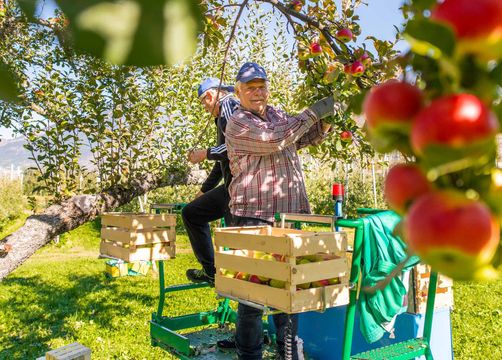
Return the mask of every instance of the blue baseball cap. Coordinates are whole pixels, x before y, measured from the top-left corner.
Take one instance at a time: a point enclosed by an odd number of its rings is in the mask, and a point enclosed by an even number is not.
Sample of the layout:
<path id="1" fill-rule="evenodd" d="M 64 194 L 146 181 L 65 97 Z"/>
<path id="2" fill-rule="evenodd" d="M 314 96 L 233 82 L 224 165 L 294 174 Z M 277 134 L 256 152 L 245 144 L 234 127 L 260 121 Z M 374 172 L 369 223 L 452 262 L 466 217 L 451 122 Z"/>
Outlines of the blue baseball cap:
<path id="1" fill-rule="evenodd" d="M 199 85 L 198 90 L 198 97 L 200 98 L 207 90 L 212 89 L 216 89 L 218 88 L 220 84 L 220 80 L 216 78 L 207 78 Z M 231 92 L 235 91 L 234 90 L 234 87 L 229 85 L 224 85 L 223 83 L 219 89 Z"/>
<path id="2" fill-rule="evenodd" d="M 252 62 L 246 62 L 240 69 L 235 80 L 242 83 L 246 83 L 252 80 L 256 79 L 260 79 L 268 81 L 266 73 L 263 67 L 262 67 L 256 63 Z"/>

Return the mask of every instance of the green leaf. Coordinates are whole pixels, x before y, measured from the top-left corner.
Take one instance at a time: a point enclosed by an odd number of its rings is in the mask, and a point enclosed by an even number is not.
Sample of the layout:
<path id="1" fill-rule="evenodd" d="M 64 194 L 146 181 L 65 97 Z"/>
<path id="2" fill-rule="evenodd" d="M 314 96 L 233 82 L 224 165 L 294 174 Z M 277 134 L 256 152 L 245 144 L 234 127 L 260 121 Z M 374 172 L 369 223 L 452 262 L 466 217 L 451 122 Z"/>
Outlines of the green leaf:
<path id="1" fill-rule="evenodd" d="M 350 101 L 348 105 L 347 111 L 351 112 L 355 114 L 361 114 L 362 112 L 362 105 L 365 97 L 368 91 L 368 89 L 366 89 L 361 92 L 357 94 L 350 97 Z"/>
<path id="2" fill-rule="evenodd" d="M 129 0 L 118 2 L 95 0 L 75 2 L 74 0 L 57 0 L 61 8 L 69 18 L 75 41 L 75 49 L 106 59 L 111 63 L 144 66 L 177 63 L 193 54 L 196 47 L 198 32 L 202 30 L 203 18 L 199 4 L 195 1 L 173 0 L 152 1 L 148 0 Z"/>
<path id="3" fill-rule="evenodd" d="M 424 19 L 418 19 L 409 21 L 404 32 L 405 39 L 410 42 L 412 50 L 420 55 L 429 56 L 437 59 L 443 55 L 451 57 L 453 55 L 455 48 L 455 36 L 451 29 L 444 25 Z"/>
<path id="4" fill-rule="evenodd" d="M 23 12 L 27 17 L 29 21 L 33 21 L 35 19 L 34 16 L 37 1 L 35 0 L 17 0 L 17 2 L 19 6 Z"/>
<path id="5" fill-rule="evenodd" d="M 14 75 L 10 70 L 7 65 L 0 61 L 0 99 L 3 100 L 13 102 L 18 100 L 19 90 L 16 79 Z"/>
<path id="6" fill-rule="evenodd" d="M 425 10 L 429 10 L 432 6 L 436 4 L 437 0 L 414 0 L 413 3 L 413 7 L 419 12 L 421 12 Z"/>

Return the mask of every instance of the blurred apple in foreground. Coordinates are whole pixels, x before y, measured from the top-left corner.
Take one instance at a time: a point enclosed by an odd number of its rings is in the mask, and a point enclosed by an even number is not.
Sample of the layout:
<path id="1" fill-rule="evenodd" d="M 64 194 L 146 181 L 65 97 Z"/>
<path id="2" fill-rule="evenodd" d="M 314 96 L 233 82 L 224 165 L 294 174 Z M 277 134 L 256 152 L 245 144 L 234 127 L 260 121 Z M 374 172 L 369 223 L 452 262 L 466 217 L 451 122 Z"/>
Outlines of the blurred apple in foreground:
<path id="1" fill-rule="evenodd" d="M 502 58 L 502 1 L 498 0 L 445 0 L 433 9 L 431 18 L 436 21 L 444 23 L 452 28 L 458 40 L 458 48 L 461 53 L 466 53 L 475 54 L 486 60 Z"/>
<path id="2" fill-rule="evenodd" d="M 474 95 L 464 93 L 444 96 L 434 100 L 431 104 L 419 112 L 414 120 L 411 132 L 411 145 L 416 154 L 423 155 L 430 147 L 429 154 L 441 161 L 443 153 L 453 154 L 457 152 L 460 159 L 468 148 L 470 157 L 485 154 L 484 142 L 488 146 L 493 146 L 494 137 L 498 130 L 499 126 L 497 118 L 483 102 Z M 443 161 L 452 161 L 450 157 Z M 443 149 L 446 151 L 437 151 Z"/>
<path id="3" fill-rule="evenodd" d="M 413 119 L 422 107 L 422 92 L 416 87 L 407 83 L 395 80 L 390 80 L 382 84 L 373 87 L 366 96 L 363 105 L 363 110 L 366 117 L 366 121 L 371 142 L 377 151 L 382 152 L 389 152 L 396 149 L 406 152 L 409 147 L 409 135 Z"/>
<path id="4" fill-rule="evenodd" d="M 435 270 L 456 280 L 487 279 L 496 277 L 496 272 L 490 264 L 500 242 L 500 224 L 491 213 L 489 208 L 483 202 L 468 199 L 461 194 L 451 191 L 434 191 L 419 197 L 410 208 L 404 224 L 404 235 L 410 249 L 420 256 L 422 260 Z"/>
<path id="5" fill-rule="evenodd" d="M 390 169 L 385 179 L 384 188 L 384 195 L 386 200 L 391 208 L 400 214 L 404 214 L 406 210 L 417 197 L 431 190 L 432 186 L 423 173 L 415 164 L 397 164 Z"/>

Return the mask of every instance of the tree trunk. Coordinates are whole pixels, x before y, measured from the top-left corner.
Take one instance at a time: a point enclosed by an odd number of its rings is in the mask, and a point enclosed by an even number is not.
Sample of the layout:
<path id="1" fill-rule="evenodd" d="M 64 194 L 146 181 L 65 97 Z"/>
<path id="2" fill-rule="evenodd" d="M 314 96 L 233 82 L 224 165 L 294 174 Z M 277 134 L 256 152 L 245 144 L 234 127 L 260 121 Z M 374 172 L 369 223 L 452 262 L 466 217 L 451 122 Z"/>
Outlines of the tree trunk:
<path id="1" fill-rule="evenodd" d="M 128 203 L 136 197 L 163 186 L 192 183 L 186 173 L 176 172 L 165 178 L 156 177 L 152 175 L 147 175 L 140 179 L 136 179 L 127 187 L 118 186 L 105 190 L 99 194 L 89 195 L 77 195 L 62 202 L 49 207 L 42 213 L 28 217 L 23 227 L 0 241 L 0 281 L 13 271 L 38 250 L 56 236 L 76 228 L 85 223 L 93 220 L 101 214 L 105 212 L 111 211 L 120 206 Z"/>

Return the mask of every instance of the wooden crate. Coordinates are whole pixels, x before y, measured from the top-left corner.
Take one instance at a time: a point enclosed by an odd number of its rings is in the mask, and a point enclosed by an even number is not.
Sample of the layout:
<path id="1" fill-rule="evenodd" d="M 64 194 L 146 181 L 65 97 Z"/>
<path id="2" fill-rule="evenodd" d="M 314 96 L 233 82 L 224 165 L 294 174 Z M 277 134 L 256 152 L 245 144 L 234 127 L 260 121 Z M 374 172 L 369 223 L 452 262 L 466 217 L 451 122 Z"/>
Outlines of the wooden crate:
<path id="1" fill-rule="evenodd" d="M 103 256 L 121 259 L 127 262 L 143 261 L 166 260 L 175 257 L 175 237 L 176 215 L 167 214 L 123 213 L 107 213 L 102 216 L 101 221 L 102 222 L 100 252 Z"/>
<path id="2" fill-rule="evenodd" d="M 88 348 L 82 345 L 77 342 L 70 344 L 54 350 L 47 352 L 45 359 L 48 360 L 91 360 L 91 350 Z"/>
<path id="3" fill-rule="evenodd" d="M 350 267 L 346 257 L 347 243 L 345 234 L 332 232 L 320 233 L 289 229 L 273 228 L 269 226 L 259 226 L 255 227 L 227 228 L 216 229 L 215 236 L 215 263 L 217 270 L 214 284 L 219 294 L 249 301 L 290 313 L 296 313 L 327 308 L 347 304 L 349 299 L 349 291 L 348 284 Z M 232 277 L 233 272 L 241 272 L 284 282 L 284 288 L 273 287 L 263 283 L 257 283 Z M 326 280 L 335 278 L 340 283 L 299 290 L 298 285 Z M 282 257 L 281 261 L 253 257 L 257 255 L 263 257 L 264 253 Z M 319 260 L 297 265 L 298 260 L 306 256 L 315 257 Z"/>
<path id="4" fill-rule="evenodd" d="M 430 267 L 424 264 L 417 264 L 412 270 L 410 276 L 410 289 L 408 293 L 408 312 L 418 314 L 425 314 L 427 301 L 428 289 L 430 278 Z M 435 301 L 435 309 L 448 307 L 452 308 L 454 303 L 453 300 L 453 292 L 452 287 L 453 283 L 451 279 L 440 274 L 438 278 Z"/>

